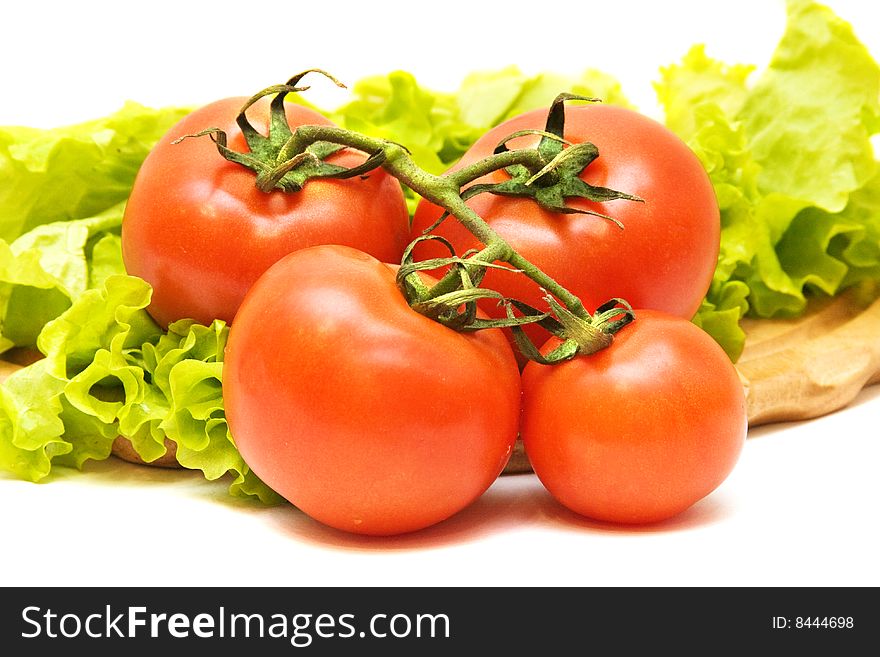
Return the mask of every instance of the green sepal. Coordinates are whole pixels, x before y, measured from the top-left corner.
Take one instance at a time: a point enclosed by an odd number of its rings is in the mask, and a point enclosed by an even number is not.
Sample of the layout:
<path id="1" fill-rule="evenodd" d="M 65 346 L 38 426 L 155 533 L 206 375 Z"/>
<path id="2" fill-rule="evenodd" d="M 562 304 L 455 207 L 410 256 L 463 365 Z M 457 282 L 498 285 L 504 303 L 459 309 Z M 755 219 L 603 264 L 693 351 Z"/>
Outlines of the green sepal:
<path id="1" fill-rule="evenodd" d="M 215 143 L 219 152 L 226 160 L 250 169 L 257 174 L 255 183 L 259 190 L 269 193 L 275 189 L 290 193 L 300 191 L 309 180 L 321 178 L 346 179 L 365 174 L 381 166 L 387 156 L 383 150 L 368 154 L 367 159 L 355 167 L 346 167 L 326 162 L 326 158 L 344 149 L 344 146 L 327 142 L 315 142 L 299 153 L 291 152 L 290 145 L 294 136 L 287 119 L 284 102 L 288 94 L 301 92 L 309 88 L 296 86 L 307 73 L 315 72 L 320 73 L 340 86 L 344 86 L 331 75 L 319 69 L 310 69 L 290 78 L 287 83 L 268 87 L 249 98 L 235 118 L 248 146 L 248 152 L 238 152 L 229 148 L 227 134 L 221 128 L 210 128 L 197 133 L 186 135 L 177 140 L 209 136 Z M 274 94 L 271 102 L 268 135 L 262 135 L 247 119 L 247 110 L 262 98 Z"/>
<path id="2" fill-rule="evenodd" d="M 643 202 L 639 197 L 606 187 L 590 185 L 579 177 L 599 155 L 599 149 L 591 142 L 573 144 L 564 139 L 564 103 L 568 100 L 581 100 L 595 102 L 595 98 L 566 93 L 557 96 L 550 108 L 544 131 L 519 131 L 508 136 L 499 143 L 493 153 L 498 154 L 508 150 L 507 143 L 517 137 L 527 134 L 539 134 L 541 139 L 536 149 L 545 164 L 539 171 L 531 171 L 521 164 L 505 168 L 510 178 L 499 183 L 480 183 L 472 185 L 462 192 L 462 198 L 466 200 L 482 193 L 490 193 L 502 196 L 530 198 L 550 212 L 566 214 L 584 214 L 593 215 L 613 222 L 619 227 L 623 227 L 619 220 L 594 210 L 571 207 L 567 203 L 567 199 L 578 198 L 598 203 L 621 199 L 638 202 Z M 446 218 L 442 215 L 438 223 Z"/>

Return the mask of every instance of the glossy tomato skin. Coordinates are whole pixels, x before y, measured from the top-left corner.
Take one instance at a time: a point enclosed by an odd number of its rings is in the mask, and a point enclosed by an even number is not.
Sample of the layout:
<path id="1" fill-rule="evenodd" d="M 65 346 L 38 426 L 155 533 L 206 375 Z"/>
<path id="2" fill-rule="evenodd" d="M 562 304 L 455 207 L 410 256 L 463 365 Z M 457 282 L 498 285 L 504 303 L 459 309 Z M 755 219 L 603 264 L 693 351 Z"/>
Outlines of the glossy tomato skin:
<path id="1" fill-rule="evenodd" d="M 147 280 L 154 289 L 149 311 L 162 326 L 180 318 L 191 318 L 206 324 L 216 318 L 231 322 L 246 291 L 269 266 L 291 251 L 319 244 L 336 243 L 354 246 L 386 261 L 398 262 L 408 241 L 409 218 L 400 184 L 381 169 L 349 180 L 311 180 L 299 193 L 261 192 L 255 187 L 255 174 L 246 168 L 223 159 L 208 136 L 173 143 L 177 138 L 215 127 L 226 130 L 232 150 L 247 151 L 245 141 L 234 119 L 246 98 L 228 98 L 205 106 L 184 117 L 154 147 L 140 169 L 126 207 L 122 230 L 123 257 L 127 272 Z M 307 124 L 331 125 L 330 120 L 307 108 L 289 103 L 286 110 L 291 127 Z M 255 127 L 266 135 L 267 103 L 264 99 L 247 113 Z M 364 154 L 348 151 L 333 155 L 328 161 L 348 167 L 363 162 Z"/>
<path id="2" fill-rule="evenodd" d="M 517 435 L 520 397 L 519 371 L 509 345 L 500 331 L 490 330 L 467 334 L 457 333 L 411 310 L 396 286 L 393 267 L 348 247 L 326 246 L 301 250 L 282 259 L 265 273 L 247 295 L 230 332 L 223 374 L 224 401 L 231 433 L 247 464 L 273 489 L 316 520 L 344 531 L 385 536 L 417 530 L 446 519 L 475 500 L 497 478 L 509 458 Z"/>
<path id="3" fill-rule="evenodd" d="M 557 501 L 575 512 L 594 519 L 617 523 L 649 523 L 669 519 L 712 492 L 731 472 L 741 453 L 747 430 L 745 395 L 735 368 L 717 344 L 696 326 L 685 320 L 654 311 L 638 311 L 636 321 L 620 330 L 611 346 L 590 356 L 582 356 L 552 367 L 530 362 L 523 372 L 523 410 L 521 430 L 525 449 L 536 474 Z M 543 349 L 550 349 L 559 342 L 553 337 Z"/>
<path id="4" fill-rule="evenodd" d="M 711 182 L 697 157 L 678 137 L 656 121 L 634 111 L 616 106 L 593 104 L 566 107 L 565 137 L 575 143 L 590 141 L 598 147 L 599 156 L 581 176 L 586 182 L 639 196 L 645 203 L 617 200 L 600 204 L 571 198 L 568 205 L 612 216 L 625 225 L 622 230 L 607 220 L 587 215 L 554 213 L 541 209 L 533 200 L 480 194 L 467 203 L 521 254 L 579 297 L 590 312 L 610 298 L 625 298 L 633 307 L 657 309 L 689 319 L 695 314 L 709 286 L 717 261 L 720 233 L 719 209 Z M 488 156 L 503 138 L 522 129 L 543 129 L 547 112 L 539 110 L 520 115 L 494 128 L 479 139 L 454 169 Z M 542 291 L 523 275 L 490 269 L 483 285 L 543 309 Z M 461 252 L 479 244 L 454 218 L 449 218 L 434 233 L 448 238 Z M 413 220 L 413 236 L 420 234 L 442 214 L 439 208 L 424 200 L 418 207 Z M 430 241 L 415 250 L 418 257 L 446 256 L 440 246 Z M 549 335 L 534 324 L 526 330 L 539 346 Z M 511 149 L 533 145 L 536 138 L 520 137 L 508 143 Z M 497 171 L 479 182 L 500 182 L 508 175 Z M 485 304 L 487 314 L 498 316 L 504 311 L 492 303 Z"/>

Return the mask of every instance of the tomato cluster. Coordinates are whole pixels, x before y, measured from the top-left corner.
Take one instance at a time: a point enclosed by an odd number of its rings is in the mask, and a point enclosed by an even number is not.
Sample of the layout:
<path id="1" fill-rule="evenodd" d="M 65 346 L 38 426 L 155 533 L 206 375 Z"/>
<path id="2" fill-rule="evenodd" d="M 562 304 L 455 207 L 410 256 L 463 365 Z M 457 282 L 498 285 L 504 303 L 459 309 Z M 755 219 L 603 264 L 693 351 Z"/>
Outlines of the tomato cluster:
<path id="1" fill-rule="evenodd" d="M 209 104 L 183 120 L 154 150 L 139 173 L 123 224 L 124 259 L 129 272 L 147 279 L 155 289 L 150 311 L 161 324 L 184 317 L 232 322 L 223 375 L 224 402 L 231 433 L 246 462 L 265 482 L 307 514 L 327 525 L 351 532 L 384 535 L 418 530 L 444 520 L 476 500 L 503 471 L 519 434 L 537 477 L 564 506 L 595 519 L 624 523 L 654 522 L 681 512 L 714 490 L 733 469 L 746 435 L 745 399 L 736 371 L 720 347 L 689 321 L 708 287 L 718 252 L 718 209 L 708 177 L 690 150 L 662 126 L 630 110 L 578 105 L 565 116 L 568 143 L 594 142 L 601 156 L 579 175 L 590 184 L 624 189 L 643 201 L 575 201 L 574 206 L 619 219 L 624 229 L 600 218 L 554 212 L 529 200 L 481 193 L 468 200 L 468 206 L 520 253 L 594 308 L 610 297 L 626 297 L 635 307 L 635 319 L 604 349 L 553 365 L 519 361 L 502 328 L 458 332 L 415 310 L 402 292 L 395 273 L 407 243 L 436 221 L 442 210 L 423 200 L 410 227 L 400 184 L 382 168 L 352 178 L 311 180 L 295 193 L 256 190 L 251 172 L 218 156 L 208 140 L 178 140 L 219 125 L 231 146 L 244 147 L 235 117 L 241 98 Z M 544 292 L 525 276 L 490 268 L 483 284 L 538 307 Z M 541 113 L 528 113 L 496 128 L 477 142 L 458 167 L 480 160 L 511 132 L 540 128 Z M 452 218 L 436 229 L 458 251 L 481 246 L 477 239 Z M 290 126 L 329 124 L 322 116 L 294 104 L 285 109 Z M 561 342 L 534 323 L 526 331 L 548 354 Z M 364 162 L 365 154 L 349 147 L 329 156 L 342 167 Z M 478 317 L 503 316 L 503 306 L 483 301 Z M 501 170 L 483 180 L 503 181 L 510 174 Z M 439 255 L 421 242 L 425 258 Z"/>

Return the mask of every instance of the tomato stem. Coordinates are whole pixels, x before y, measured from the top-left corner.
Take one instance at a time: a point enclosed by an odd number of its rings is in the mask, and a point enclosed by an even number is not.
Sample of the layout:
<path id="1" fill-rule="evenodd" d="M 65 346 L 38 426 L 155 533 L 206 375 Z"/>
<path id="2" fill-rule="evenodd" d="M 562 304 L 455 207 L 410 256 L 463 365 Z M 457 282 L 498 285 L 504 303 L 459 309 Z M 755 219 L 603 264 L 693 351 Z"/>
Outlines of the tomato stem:
<path id="1" fill-rule="evenodd" d="M 515 150 L 493 155 L 472 166 L 449 175 L 438 176 L 421 169 L 402 146 L 333 126 L 314 126 L 301 126 L 294 132 L 288 153 L 303 153 L 310 143 L 329 142 L 357 149 L 366 153 L 385 152 L 385 159 L 381 166 L 390 174 L 421 196 L 455 216 L 487 249 L 470 258 L 484 262 L 501 261 L 509 263 L 556 297 L 576 316 L 586 319 L 591 318 L 581 300 L 532 263 L 520 255 L 461 198 L 461 186 L 496 170 L 516 164 L 525 166 L 539 164 L 535 150 Z M 456 274 L 450 271 L 438 284 L 436 296 L 448 292 L 456 281 Z M 490 260 L 483 255 L 489 250 L 494 257 Z"/>
<path id="2" fill-rule="evenodd" d="M 526 167 L 531 171 L 539 171 L 544 165 L 543 160 L 538 152 L 533 149 L 520 149 L 522 150 L 506 151 L 489 156 L 460 169 L 448 173 L 445 177 L 456 185 L 459 189 L 472 182 L 495 171 L 519 164 Z"/>

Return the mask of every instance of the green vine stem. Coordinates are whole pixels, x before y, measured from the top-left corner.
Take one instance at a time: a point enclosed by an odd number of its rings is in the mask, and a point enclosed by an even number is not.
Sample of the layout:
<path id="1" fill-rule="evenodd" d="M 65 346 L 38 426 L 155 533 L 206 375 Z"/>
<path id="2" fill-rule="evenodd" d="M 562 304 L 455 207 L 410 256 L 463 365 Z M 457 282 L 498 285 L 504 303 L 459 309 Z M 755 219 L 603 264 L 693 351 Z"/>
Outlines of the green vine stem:
<path id="1" fill-rule="evenodd" d="M 489 256 L 474 259 L 490 262 L 494 260 L 507 262 L 560 300 L 571 313 L 585 320 L 590 320 L 591 316 L 578 298 L 532 263 L 521 256 L 461 198 L 461 187 L 494 171 L 518 164 L 531 168 L 542 168 L 544 164 L 539 153 L 533 149 L 512 150 L 492 155 L 465 169 L 460 170 L 453 176 L 439 176 L 426 172 L 416 164 L 404 147 L 397 144 L 333 126 L 303 125 L 295 130 L 285 154 L 294 157 L 304 152 L 308 146 L 317 142 L 328 142 L 345 146 L 370 154 L 385 152 L 382 168 L 425 199 L 446 210 L 465 226 L 487 248 L 477 254 Z M 455 278 L 449 273 L 431 292 L 436 297 L 448 291 L 447 287 Z"/>

